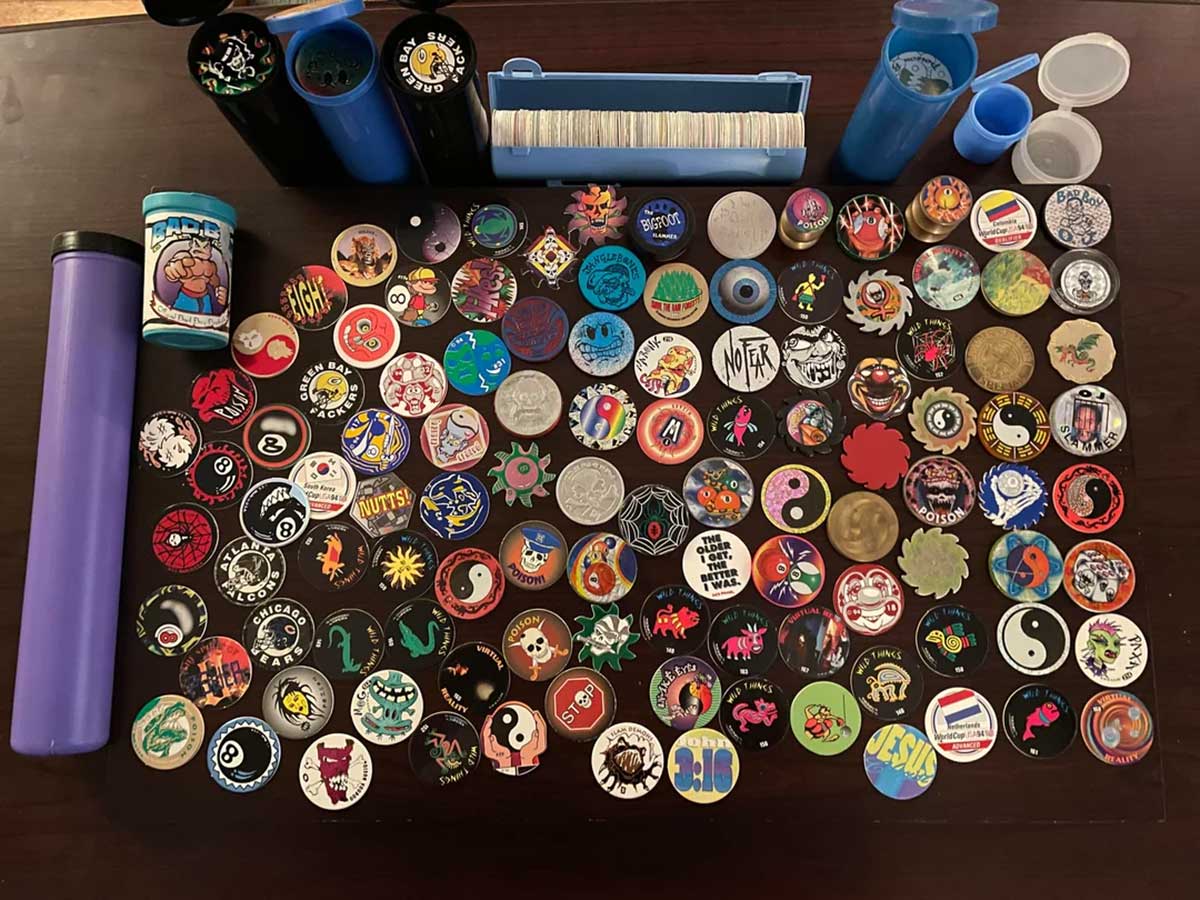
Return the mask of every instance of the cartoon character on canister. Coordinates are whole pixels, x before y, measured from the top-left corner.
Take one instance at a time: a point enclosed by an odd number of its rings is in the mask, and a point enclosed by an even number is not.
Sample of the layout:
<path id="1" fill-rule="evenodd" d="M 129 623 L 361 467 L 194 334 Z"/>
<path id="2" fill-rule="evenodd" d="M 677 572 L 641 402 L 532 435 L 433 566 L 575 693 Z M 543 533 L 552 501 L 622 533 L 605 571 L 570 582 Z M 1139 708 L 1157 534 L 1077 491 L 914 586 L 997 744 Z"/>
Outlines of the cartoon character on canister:
<path id="1" fill-rule="evenodd" d="M 224 312 L 227 299 L 227 288 L 222 282 L 217 262 L 214 258 L 214 252 L 219 256 L 218 241 L 213 237 L 195 235 L 190 238 L 186 247 L 176 250 L 170 255 L 162 273 L 166 281 L 179 286 L 175 298 L 167 301 L 172 309 L 182 312 L 210 315 L 219 315 Z"/>

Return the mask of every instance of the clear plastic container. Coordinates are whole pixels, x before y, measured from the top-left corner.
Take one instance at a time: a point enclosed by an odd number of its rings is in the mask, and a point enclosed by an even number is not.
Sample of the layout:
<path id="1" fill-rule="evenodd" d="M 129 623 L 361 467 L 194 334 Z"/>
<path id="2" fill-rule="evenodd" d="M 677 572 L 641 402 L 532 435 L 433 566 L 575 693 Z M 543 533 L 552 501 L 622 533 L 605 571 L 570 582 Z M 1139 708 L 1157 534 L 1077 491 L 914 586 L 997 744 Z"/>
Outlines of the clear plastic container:
<path id="1" fill-rule="evenodd" d="M 1102 154 L 1102 139 L 1093 124 L 1074 110 L 1098 104 L 1116 95 L 1124 86 L 1129 77 L 1130 59 L 1127 49 L 1109 34 L 1089 33 L 1062 40 L 1044 55 L 1038 75 L 1038 84 L 1042 94 L 1060 107 L 1036 118 L 1013 150 L 1012 163 L 1014 174 L 1021 183 L 1071 184 L 1086 181 L 1096 169 Z"/>

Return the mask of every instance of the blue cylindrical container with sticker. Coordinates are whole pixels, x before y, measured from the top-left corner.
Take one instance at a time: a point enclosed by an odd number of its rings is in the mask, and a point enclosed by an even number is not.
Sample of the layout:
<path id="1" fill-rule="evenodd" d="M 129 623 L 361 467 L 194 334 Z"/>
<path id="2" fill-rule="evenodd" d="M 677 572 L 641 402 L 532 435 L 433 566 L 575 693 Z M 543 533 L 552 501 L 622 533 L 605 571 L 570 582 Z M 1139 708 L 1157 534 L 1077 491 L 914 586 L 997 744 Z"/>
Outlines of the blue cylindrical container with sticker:
<path id="1" fill-rule="evenodd" d="M 219 349 L 228 346 L 231 296 L 232 246 L 237 217 L 234 207 L 214 197 L 199 193 L 172 191 L 148 194 L 143 201 L 145 259 L 143 289 L 142 336 L 147 342 L 180 349 L 196 350 Z"/>
<path id="2" fill-rule="evenodd" d="M 892 20 L 895 26 L 883 43 L 879 60 L 842 137 L 834 165 L 839 176 L 862 182 L 893 182 L 975 76 L 979 54 L 972 34 L 995 27 L 999 8 L 988 0 L 899 0 L 893 5 Z"/>
<path id="3" fill-rule="evenodd" d="M 364 10 L 364 0 L 322 0 L 276 13 L 264 20 L 273 34 L 293 33 L 285 52 L 285 69 L 292 88 L 309 104 L 315 118 L 348 172 L 357 180 L 366 183 L 405 183 L 419 180 L 421 173 L 416 153 L 396 103 L 380 72 L 380 57 L 369 33 L 350 18 Z"/>

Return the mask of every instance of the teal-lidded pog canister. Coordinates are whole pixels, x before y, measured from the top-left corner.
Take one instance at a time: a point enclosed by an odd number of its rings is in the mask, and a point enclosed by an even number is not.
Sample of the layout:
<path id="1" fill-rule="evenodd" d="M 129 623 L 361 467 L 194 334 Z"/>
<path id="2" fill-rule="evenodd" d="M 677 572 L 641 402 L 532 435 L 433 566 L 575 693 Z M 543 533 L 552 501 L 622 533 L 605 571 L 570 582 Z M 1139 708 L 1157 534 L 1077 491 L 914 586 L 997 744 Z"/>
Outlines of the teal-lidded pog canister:
<path id="1" fill-rule="evenodd" d="M 143 300 L 142 335 L 147 342 L 170 347 L 193 350 L 219 349 L 228 345 L 231 295 L 232 246 L 237 217 L 233 207 L 217 198 L 199 193 L 173 191 L 152 193 L 143 200 L 145 258 Z"/>

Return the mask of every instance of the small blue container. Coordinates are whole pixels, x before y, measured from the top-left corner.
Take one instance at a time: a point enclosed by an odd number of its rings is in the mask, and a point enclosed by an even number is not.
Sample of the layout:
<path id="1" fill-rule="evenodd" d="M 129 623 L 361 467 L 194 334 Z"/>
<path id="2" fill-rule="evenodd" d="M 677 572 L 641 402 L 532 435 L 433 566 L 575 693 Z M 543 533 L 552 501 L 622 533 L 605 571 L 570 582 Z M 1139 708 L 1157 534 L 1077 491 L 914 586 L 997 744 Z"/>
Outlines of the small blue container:
<path id="1" fill-rule="evenodd" d="M 1009 79 L 1037 66 L 1039 62 L 1038 54 L 1032 53 L 999 66 L 976 78 L 972 84 L 973 98 L 954 131 L 953 138 L 956 149 L 965 159 L 978 164 L 988 164 L 995 161 L 1010 147 L 1024 136 L 1032 120 L 1033 111 L 1031 102 L 1023 90 L 1005 82 Z"/>
<path id="2" fill-rule="evenodd" d="M 264 19 L 273 34 L 293 33 L 285 52 L 285 67 L 290 85 L 309 105 L 319 125 L 350 175 L 359 181 L 367 183 L 404 183 L 420 180 L 421 172 L 416 153 L 392 94 L 381 77 L 379 54 L 369 33 L 349 17 L 364 11 L 364 0 L 319 0 L 315 3 L 278 12 Z M 346 51 L 352 62 L 362 61 L 368 66 L 365 75 L 344 93 L 319 93 L 301 82 L 297 75 L 297 61 L 304 50 L 314 51 L 314 41 Z M 330 55 L 333 63 L 344 62 Z"/>
<path id="3" fill-rule="evenodd" d="M 767 72 L 756 75 L 603 73 L 567 72 L 547 73 L 531 58 L 508 59 L 501 72 L 488 73 L 491 110 L 542 109 L 576 109 L 642 111 L 676 110 L 698 112 L 805 112 L 812 77 L 791 72 Z M 562 147 L 503 147 L 491 145 L 492 167 L 497 179 L 556 182 L 618 181 L 627 182 L 788 183 L 801 178 L 806 157 L 806 148 L 740 148 L 718 149 Z"/>
<path id="4" fill-rule="evenodd" d="M 975 76 L 979 54 L 972 34 L 995 27 L 999 8 L 987 0 L 901 0 L 893 5 L 892 20 L 895 26 L 883 43 L 879 61 L 845 130 L 834 164 L 839 176 L 862 182 L 889 182 L 894 181 Z M 928 66 L 928 74 L 919 82 L 910 76 L 931 58 L 942 67 Z M 900 67 L 908 83 L 894 70 L 893 61 L 898 57 L 914 59 L 912 67 Z"/>

